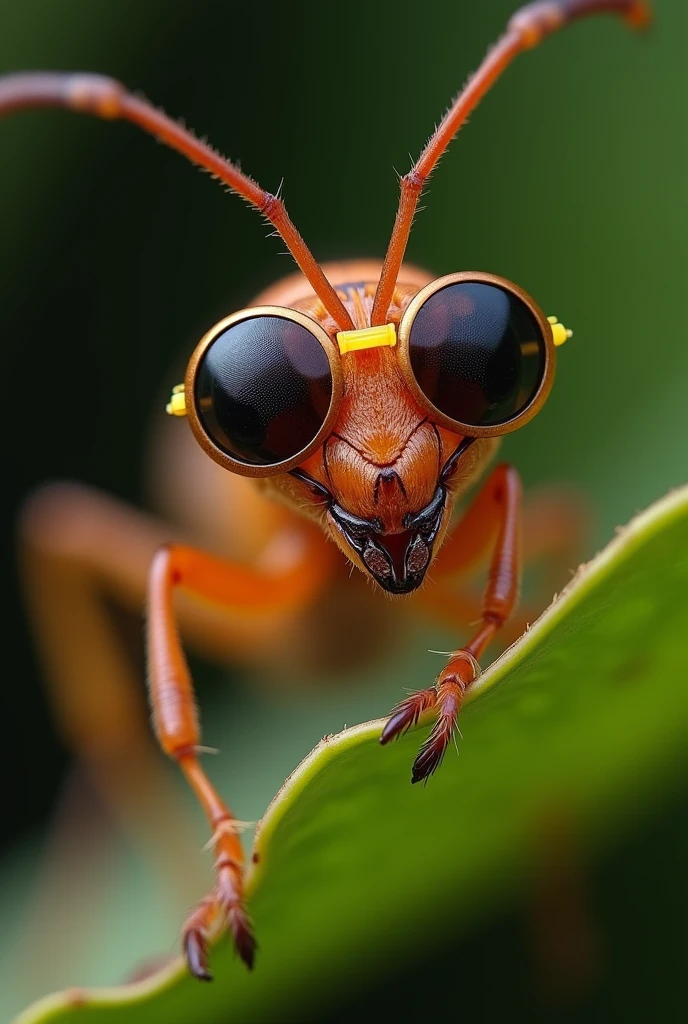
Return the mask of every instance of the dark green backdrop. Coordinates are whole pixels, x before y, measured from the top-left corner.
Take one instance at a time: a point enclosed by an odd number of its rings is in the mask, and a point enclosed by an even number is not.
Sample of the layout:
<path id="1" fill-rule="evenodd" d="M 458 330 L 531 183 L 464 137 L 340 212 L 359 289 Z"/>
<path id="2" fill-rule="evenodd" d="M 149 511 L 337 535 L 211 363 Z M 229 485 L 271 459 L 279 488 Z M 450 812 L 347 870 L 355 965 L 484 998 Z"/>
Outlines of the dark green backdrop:
<path id="1" fill-rule="evenodd" d="M 466 268 L 493 271 L 515 280 L 576 332 L 563 354 L 553 396 L 536 420 L 504 446 L 529 483 L 570 480 L 587 490 L 596 505 L 598 543 L 638 508 L 686 478 L 688 354 L 683 319 L 688 231 L 688 135 L 686 131 L 688 10 L 682 0 L 659 0 L 657 28 L 645 39 L 634 38 L 609 18 L 578 25 L 517 63 L 464 129 L 432 182 L 410 244 L 409 258 L 441 274 Z M 14 581 L 12 530 L 17 508 L 28 489 L 54 476 L 84 480 L 134 501 L 143 500 L 142 442 L 153 409 L 159 409 L 174 373 L 208 325 L 246 302 L 256 290 L 292 267 L 254 213 L 183 162 L 131 128 L 53 112 L 27 114 L 0 125 L 0 321 L 2 333 L 2 463 L 6 597 L 2 760 L 22 785 L 9 787 L 2 800 L 7 839 L 41 823 L 55 796 L 65 759 L 49 723 Z M 421 5 L 375 2 L 238 5 L 216 2 L 6 0 L 0 9 L 0 70 L 47 67 L 101 71 L 119 77 L 192 125 L 273 191 L 285 179 L 284 193 L 293 217 L 319 258 L 384 254 L 398 195 L 393 167 L 404 171 L 452 96 L 504 24 L 513 0 L 429 0 Z M 592 997 L 583 1015 L 622 1020 L 665 992 L 664 1020 L 671 1019 L 673 1004 L 670 913 L 673 894 L 643 896 L 644 864 L 661 862 L 664 846 L 687 848 L 680 807 L 620 849 L 596 881 L 609 930 L 631 949 L 628 891 L 655 920 L 640 931 L 657 951 L 647 978 L 638 981 L 644 960 L 614 963 L 602 995 Z M 453 956 L 471 964 L 452 1005 L 476 1019 L 498 973 L 513 982 L 511 1014 L 498 994 L 493 1009 L 514 1019 L 537 1012 L 519 969 L 526 964 L 520 923 L 505 919 L 460 948 L 445 947 L 442 974 L 455 978 Z M 431 983 L 440 1003 L 448 992 L 435 978 Z M 478 966 L 489 955 L 490 979 Z"/>

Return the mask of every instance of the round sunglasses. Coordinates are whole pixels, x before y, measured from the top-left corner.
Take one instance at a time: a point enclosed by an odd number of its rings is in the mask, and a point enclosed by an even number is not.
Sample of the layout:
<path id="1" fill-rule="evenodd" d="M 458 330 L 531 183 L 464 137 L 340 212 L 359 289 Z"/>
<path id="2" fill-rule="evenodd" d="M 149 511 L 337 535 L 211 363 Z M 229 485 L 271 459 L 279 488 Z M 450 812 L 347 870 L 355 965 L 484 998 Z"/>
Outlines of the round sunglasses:
<path id="1" fill-rule="evenodd" d="M 355 349 L 371 346 L 342 341 L 355 335 L 377 334 L 379 344 L 397 346 L 400 367 L 410 391 L 431 420 L 465 437 L 495 436 L 515 431 L 535 415 L 550 393 L 555 367 L 555 347 L 569 335 L 554 318 L 548 319 L 525 291 L 503 278 L 480 272 L 461 272 L 437 279 L 420 290 L 405 310 L 395 331 L 394 325 L 338 335 L 339 346 L 315 320 L 300 311 L 276 306 L 251 307 L 222 319 L 203 337 L 189 361 L 184 385 L 173 398 L 171 411 L 187 413 L 195 437 L 210 457 L 230 471 L 247 476 L 266 476 L 287 472 L 306 460 L 328 438 L 337 418 L 343 392 L 342 359 L 356 358 Z"/>

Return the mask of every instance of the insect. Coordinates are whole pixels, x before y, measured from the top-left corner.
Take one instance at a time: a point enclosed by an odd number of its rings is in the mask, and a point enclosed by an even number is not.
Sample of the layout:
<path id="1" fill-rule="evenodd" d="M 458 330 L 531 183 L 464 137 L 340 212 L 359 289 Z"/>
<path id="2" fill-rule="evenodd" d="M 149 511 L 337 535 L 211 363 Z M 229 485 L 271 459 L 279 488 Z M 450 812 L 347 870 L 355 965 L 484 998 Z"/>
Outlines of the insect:
<path id="1" fill-rule="evenodd" d="M 454 273 L 436 280 L 403 262 L 411 225 L 423 187 L 460 126 L 515 56 L 579 17 L 611 11 L 640 29 L 650 18 L 642 0 L 543 0 L 521 8 L 447 113 L 402 184 L 399 206 L 385 260 L 318 265 L 286 212 L 285 205 L 189 131 L 113 80 L 88 74 L 22 73 L 0 78 L 0 115 L 31 107 L 57 106 L 107 119 L 127 119 L 204 168 L 256 208 L 281 236 L 301 271 L 260 295 L 255 305 L 225 317 L 205 334 L 190 358 L 185 381 L 172 393 L 167 412 L 187 419 L 195 442 L 224 479 L 218 505 L 237 544 L 232 558 L 206 553 L 103 497 L 63 488 L 40 496 L 24 515 L 29 592 L 66 731 L 74 747 L 95 764 L 100 786 L 116 802 L 127 787 L 132 795 L 148 770 L 145 723 L 121 684 L 123 671 L 93 592 L 95 579 L 122 602 L 134 605 L 148 592 L 149 691 L 157 740 L 184 773 L 208 818 L 215 857 L 216 887 L 189 915 L 182 940 L 190 971 L 208 981 L 208 936 L 222 923 L 247 967 L 253 966 L 256 944 L 243 899 L 243 853 L 236 820 L 200 765 L 201 737 L 179 627 L 214 651 L 229 649 L 239 657 L 256 648 L 277 666 L 304 636 L 298 623 L 347 581 L 345 566 L 352 563 L 378 590 L 454 620 L 463 609 L 449 583 L 487 552 L 491 565 L 477 629 L 464 646 L 454 651 L 433 685 L 410 695 L 393 709 L 380 738 L 385 745 L 432 711 L 435 722 L 412 767 L 412 782 L 425 781 L 437 769 L 454 733 L 463 697 L 480 672 L 479 659 L 516 607 L 520 577 L 521 485 L 515 468 L 498 464 L 461 520 L 452 520 L 452 508 L 492 460 L 501 436 L 525 425 L 542 408 L 552 386 L 557 348 L 571 334 L 515 284 L 482 271 Z M 201 600 L 177 607 L 173 598 L 180 591 Z M 422 587 L 433 565 L 433 587 Z M 98 696 L 85 698 L 97 678 Z M 376 596 L 369 607 L 382 614 Z"/>

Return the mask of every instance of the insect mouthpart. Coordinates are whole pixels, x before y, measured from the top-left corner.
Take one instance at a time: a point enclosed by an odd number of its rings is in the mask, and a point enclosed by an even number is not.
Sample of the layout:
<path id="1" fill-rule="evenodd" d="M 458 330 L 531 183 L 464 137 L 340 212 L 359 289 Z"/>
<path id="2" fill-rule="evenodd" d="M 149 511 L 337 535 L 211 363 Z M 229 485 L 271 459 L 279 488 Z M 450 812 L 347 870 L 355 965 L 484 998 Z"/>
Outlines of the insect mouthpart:
<path id="1" fill-rule="evenodd" d="M 418 513 L 408 513 L 403 519 L 404 531 L 386 534 L 381 518 L 365 519 L 352 515 L 335 503 L 330 508 L 330 515 L 350 545 L 358 554 L 363 564 L 374 579 L 383 589 L 392 594 L 407 594 L 418 588 L 423 581 L 432 557 L 432 547 L 439 531 L 445 506 L 446 490 L 441 484 L 429 504 Z"/>

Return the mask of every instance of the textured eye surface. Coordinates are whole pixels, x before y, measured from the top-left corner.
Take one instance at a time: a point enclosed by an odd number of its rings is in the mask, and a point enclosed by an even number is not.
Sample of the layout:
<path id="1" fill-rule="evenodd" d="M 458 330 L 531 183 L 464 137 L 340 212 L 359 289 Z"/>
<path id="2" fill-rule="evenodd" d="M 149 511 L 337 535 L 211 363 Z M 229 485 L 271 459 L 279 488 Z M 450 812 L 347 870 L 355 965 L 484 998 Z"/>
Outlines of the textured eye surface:
<path id="1" fill-rule="evenodd" d="M 492 426 L 507 422 L 521 413 L 533 400 L 543 379 L 546 361 L 546 345 L 541 326 L 532 311 L 519 295 L 492 283 L 464 281 L 448 285 L 431 294 L 416 313 L 409 334 L 409 357 L 412 370 L 420 389 L 434 406 L 447 416 L 462 423 L 474 426 Z"/>
<path id="2" fill-rule="evenodd" d="M 216 337 L 207 348 L 198 367 L 195 383 L 195 400 L 200 422 L 215 444 L 234 459 L 257 465 L 273 465 L 291 458 L 301 452 L 315 438 L 326 419 L 332 396 L 332 376 L 327 356 L 316 336 L 299 323 L 280 316 L 258 316 L 233 324 Z"/>

